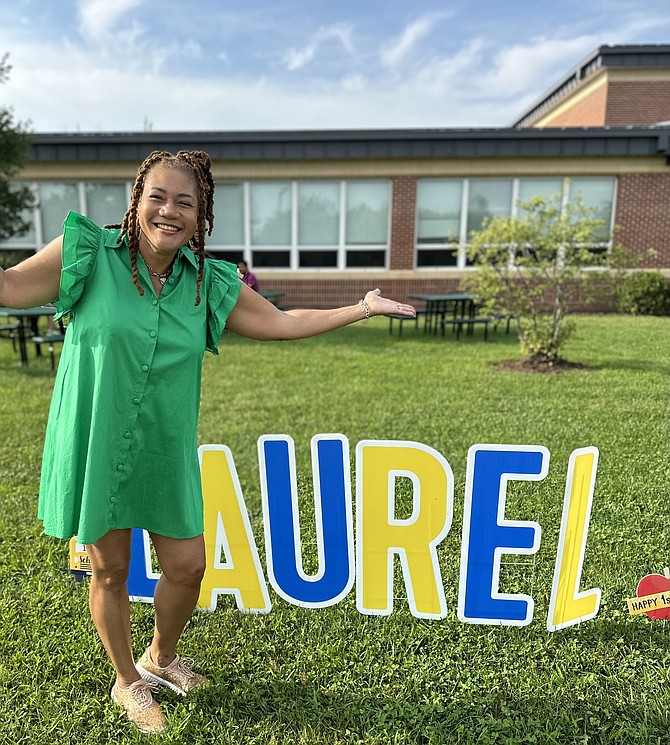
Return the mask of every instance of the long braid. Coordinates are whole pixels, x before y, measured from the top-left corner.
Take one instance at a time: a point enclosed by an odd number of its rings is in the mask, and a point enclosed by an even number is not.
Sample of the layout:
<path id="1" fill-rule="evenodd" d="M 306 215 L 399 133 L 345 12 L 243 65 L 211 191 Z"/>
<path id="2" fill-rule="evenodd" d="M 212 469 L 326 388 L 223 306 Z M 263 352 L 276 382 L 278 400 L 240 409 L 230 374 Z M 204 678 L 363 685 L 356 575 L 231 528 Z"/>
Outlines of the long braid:
<path id="1" fill-rule="evenodd" d="M 197 229 L 188 246 L 198 255 L 199 262 L 196 289 L 196 307 L 201 302 L 201 286 L 204 274 L 205 254 L 205 232 L 211 236 L 214 220 L 213 204 L 214 182 L 211 173 L 211 162 L 209 157 L 204 151 L 180 151 L 175 155 L 165 151 L 153 151 L 139 167 L 131 196 L 130 204 L 121 224 L 121 232 L 117 242 L 121 243 L 125 235 L 128 241 L 133 283 L 137 288 L 141 296 L 145 293 L 139 281 L 139 272 L 137 266 L 137 254 L 139 250 L 140 229 L 138 214 L 138 207 L 143 193 L 146 176 L 153 167 L 158 164 L 182 168 L 192 174 L 195 180 L 198 192 L 198 208 Z"/>
<path id="2" fill-rule="evenodd" d="M 199 305 L 201 297 L 200 292 L 204 273 L 205 255 L 205 233 L 211 235 L 214 222 L 213 202 L 214 182 L 211 173 L 211 162 L 209 156 L 203 151 L 179 151 L 174 158 L 178 161 L 184 161 L 190 165 L 196 180 L 199 195 L 198 210 L 198 225 L 197 230 L 190 243 L 191 247 L 198 256 L 199 262 L 196 290 L 196 306 Z"/>

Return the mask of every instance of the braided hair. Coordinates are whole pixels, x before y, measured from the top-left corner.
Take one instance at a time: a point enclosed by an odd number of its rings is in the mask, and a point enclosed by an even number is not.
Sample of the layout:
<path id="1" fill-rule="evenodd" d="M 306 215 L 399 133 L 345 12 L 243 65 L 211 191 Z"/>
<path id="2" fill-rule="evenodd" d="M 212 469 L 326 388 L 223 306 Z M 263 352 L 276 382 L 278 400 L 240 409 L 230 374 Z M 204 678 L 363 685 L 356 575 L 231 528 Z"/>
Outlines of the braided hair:
<path id="1" fill-rule="evenodd" d="M 121 224 L 121 231 L 117 243 L 121 243 L 124 237 L 127 238 L 132 271 L 132 280 L 141 295 L 145 293 L 139 281 L 139 274 L 137 266 L 137 256 L 141 234 L 138 216 L 138 207 L 143 193 L 146 177 L 153 167 L 159 164 L 174 168 L 179 168 L 192 175 L 197 189 L 198 207 L 197 230 L 188 245 L 198 256 L 199 264 L 196 288 L 196 306 L 200 304 L 200 294 L 204 271 L 205 253 L 205 232 L 207 223 L 207 235 L 211 235 L 214 222 L 213 205 L 214 182 L 211 173 L 211 159 L 204 151 L 189 151 L 181 150 L 174 155 L 165 151 L 153 151 L 139 167 L 131 196 L 130 204 Z"/>

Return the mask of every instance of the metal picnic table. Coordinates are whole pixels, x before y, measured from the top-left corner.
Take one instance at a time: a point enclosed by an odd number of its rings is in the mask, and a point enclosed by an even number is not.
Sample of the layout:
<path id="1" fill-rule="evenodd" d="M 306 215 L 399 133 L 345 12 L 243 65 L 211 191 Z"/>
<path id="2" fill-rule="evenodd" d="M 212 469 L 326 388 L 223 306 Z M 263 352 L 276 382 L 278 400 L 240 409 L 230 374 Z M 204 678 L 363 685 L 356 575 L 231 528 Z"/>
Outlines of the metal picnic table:
<path id="1" fill-rule="evenodd" d="M 260 290 L 258 293 L 274 305 L 278 305 L 278 304 L 281 299 L 285 294 L 283 291 L 269 290 Z"/>
<path id="2" fill-rule="evenodd" d="M 436 294 L 413 294 L 408 296 L 410 300 L 425 302 L 424 327 L 424 332 L 432 331 L 436 335 L 438 326 L 443 327 L 448 314 L 455 320 L 462 320 L 474 317 L 476 294 L 469 292 L 448 292 Z"/>
<path id="3" fill-rule="evenodd" d="M 28 357 L 26 345 L 26 339 L 36 334 L 37 325 L 38 319 L 42 316 L 53 316 L 56 312 L 56 308 L 52 306 L 39 306 L 28 308 L 20 309 L 8 307 L 0 307 L 0 317 L 11 318 L 17 318 L 17 334 L 19 346 L 20 360 L 20 366 L 28 366 Z M 41 351 L 39 343 L 36 347 L 36 353 L 39 357 Z"/>

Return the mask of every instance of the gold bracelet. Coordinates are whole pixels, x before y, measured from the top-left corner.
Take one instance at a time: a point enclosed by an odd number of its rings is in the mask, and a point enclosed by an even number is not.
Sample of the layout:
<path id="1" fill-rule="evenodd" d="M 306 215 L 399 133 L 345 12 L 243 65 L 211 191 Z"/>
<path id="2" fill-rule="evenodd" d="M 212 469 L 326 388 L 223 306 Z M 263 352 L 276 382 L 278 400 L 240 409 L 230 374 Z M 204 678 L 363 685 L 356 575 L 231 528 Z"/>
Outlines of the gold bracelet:
<path id="1" fill-rule="evenodd" d="M 364 299 L 360 299 L 362 300 L 359 300 L 359 306 L 360 304 L 363 309 L 365 314 L 365 319 L 369 319 L 370 317 L 370 309 L 368 304 Z"/>

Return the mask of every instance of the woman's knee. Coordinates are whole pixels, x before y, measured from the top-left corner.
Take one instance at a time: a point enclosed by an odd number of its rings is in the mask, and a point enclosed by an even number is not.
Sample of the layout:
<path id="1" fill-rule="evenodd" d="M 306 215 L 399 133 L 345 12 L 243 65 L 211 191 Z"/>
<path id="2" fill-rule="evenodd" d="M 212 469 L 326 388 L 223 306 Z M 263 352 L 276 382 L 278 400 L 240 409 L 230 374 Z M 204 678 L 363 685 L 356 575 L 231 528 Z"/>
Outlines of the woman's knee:
<path id="1" fill-rule="evenodd" d="M 205 572 L 205 561 L 203 555 L 202 560 L 199 556 L 188 561 L 174 561 L 168 566 L 163 569 L 163 573 L 168 581 L 189 586 L 200 586 Z"/>
<path id="2" fill-rule="evenodd" d="M 206 565 L 204 541 L 202 535 L 192 539 L 174 539 L 152 534 L 152 537 L 161 569 L 166 579 L 171 582 L 194 587 L 200 585 L 204 576 Z"/>
<path id="3" fill-rule="evenodd" d="M 92 577 L 98 585 L 112 590 L 125 588 L 128 581 L 130 561 L 130 546 L 129 535 L 124 531 L 112 531 L 94 544 L 88 546 L 87 549 L 91 563 Z"/>
<path id="4" fill-rule="evenodd" d="M 129 573 L 129 567 L 121 564 L 114 566 L 101 566 L 95 567 L 92 561 L 92 576 L 98 585 L 110 590 L 126 590 Z"/>

